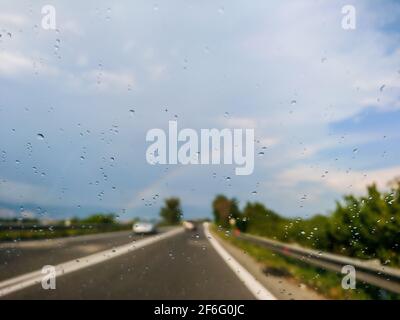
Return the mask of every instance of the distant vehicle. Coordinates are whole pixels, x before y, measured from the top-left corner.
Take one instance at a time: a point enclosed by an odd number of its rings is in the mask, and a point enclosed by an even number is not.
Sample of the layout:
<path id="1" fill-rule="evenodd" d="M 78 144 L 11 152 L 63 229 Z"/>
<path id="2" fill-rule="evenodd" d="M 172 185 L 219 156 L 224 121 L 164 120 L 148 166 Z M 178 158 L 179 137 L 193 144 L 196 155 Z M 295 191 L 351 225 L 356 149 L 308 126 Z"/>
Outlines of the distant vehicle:
<path id="1" fill-rule="evenodd" d="M 157 229 L 155 224 L 148 222 L 136 222 L 133 226 L 133 232 L 137 234 L 152 234 L 157 232 Z"/>
<path id="2" fill-rule="evenodd" d="M 186 230 L 193 231 L 197 229 L 196 224 L 192 221 L 185 221 L 184 220 L 183 225 Z"/>

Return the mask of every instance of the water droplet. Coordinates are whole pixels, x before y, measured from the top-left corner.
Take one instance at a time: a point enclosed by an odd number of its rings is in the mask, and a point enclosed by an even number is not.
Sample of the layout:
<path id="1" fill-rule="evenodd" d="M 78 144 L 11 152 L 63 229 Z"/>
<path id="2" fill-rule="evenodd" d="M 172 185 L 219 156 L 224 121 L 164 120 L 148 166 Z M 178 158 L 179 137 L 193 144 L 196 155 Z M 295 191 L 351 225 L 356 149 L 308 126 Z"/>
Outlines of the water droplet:
<path id="1" fill-rule="evenodd" d="M 38 133 L 37 136 L 38 139 L 40 140 L 44 140 L 44 135 L 42 133 Z"/>
<path id="2" fill-rule="evenodd" d="M 291 102 L 291 106 L 292 104 L 293 106 L 297 104 L 297 101 L 296 100 L 292 100 Z"/>
<path id="3" fill-rule="evenodd" d="M 383 85 L 379 88 L 380 92 L 382 92 L 386 86 L 385 84 Z"/>

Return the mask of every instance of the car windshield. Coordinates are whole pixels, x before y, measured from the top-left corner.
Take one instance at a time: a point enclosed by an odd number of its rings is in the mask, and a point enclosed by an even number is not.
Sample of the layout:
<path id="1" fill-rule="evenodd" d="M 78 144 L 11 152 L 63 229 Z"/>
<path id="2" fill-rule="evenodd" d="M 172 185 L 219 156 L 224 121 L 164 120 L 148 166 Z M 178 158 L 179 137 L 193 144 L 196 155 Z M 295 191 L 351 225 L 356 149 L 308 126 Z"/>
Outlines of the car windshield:
<path id="1" fill-rule="evenodd" d="M 197 300 L 398 300 L 400 296 L 400 40 L 400 1 L 315 1 L 309 0 L 201 1 L 185 0 L 159 1 L 54 1 L 50 3 L 2 0 L 0 14 L 0 300 L 60 299 Z"/>

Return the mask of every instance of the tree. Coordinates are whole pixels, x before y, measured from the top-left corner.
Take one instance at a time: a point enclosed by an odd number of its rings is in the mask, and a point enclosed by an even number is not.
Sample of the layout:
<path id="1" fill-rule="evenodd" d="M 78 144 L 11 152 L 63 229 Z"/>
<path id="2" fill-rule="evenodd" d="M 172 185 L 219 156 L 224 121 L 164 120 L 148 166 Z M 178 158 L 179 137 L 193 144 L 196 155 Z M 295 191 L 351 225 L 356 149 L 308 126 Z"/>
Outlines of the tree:
<path id="1" fill-rule="evenodd" d="M 238 207 L 238 203 L 235 198 L 229 199 L 223 195 L 218 195 L 214 200 L 212 206 L 213 207 L 214 221 L 223 228 L 227 228 L 231 225 L 229 220 L 233 218 L 237 221 L 242 221 L 242 215 Z"/>
<path id="2" fill-rule="evenodd" d="M 283 239 L 286 230 L 283 225 L 285 220 L 273 211 L 267 208 L 262 204 L 257 202 L 253 203 L 248 202 L 245 207 L 243 211 L 244 219 L 246 220 L 247 226 L 246 231 L 259 235 L 264 236 L 280 239 Z"/>
<path id="3" fill-rule="evenodd" d="M 115 215 L 111 213 L 110 214 L 106 214 L 98 213 L 100 214 L 95 214 L 87 217 L 87 218 L 81 220 L 80 222 L 86 224 L 114 224 L 115 222 Z"/>
<path id="4" fill-rule="evenodd" d="M 172 198 L 165 199 L 165 205 L 162 209 L 161 207 L 160 215 L 163 219 L 164 224 L 173 225 L 180 223 L 182 215 L 182 211 L 180 203 L 180 199 L 178 198 L 170 197 Z"/>
<path id="5" fill-rule="evenodd" d="M 345 195 L 341 201 L 337 201 L 335 210 L 327 215 L 315 215 L 307 219 L 301 218 L 289 218 L 283 217 L 259 203 L 248 202 L 241 213 L 238 208 L 236 199 L 229 199 L 223 195 L 219 195 L 213 200 L 212 207 L 216 224 L 225 228 L 229 227 L 229 219 L 236 218 L 236 226 L 241 230 L 250 233 L 287 242 L 295 242 L 301 245 L 321 250 L 360 258 L 373 259 L 379 259 L 383 264 L 399 266 L 400 261 L 400 179 L 394 179 L 390 185 L 390 191 L 379 191 L 375 183 L 367 187 L 367 194 L 363 196 Z"/>

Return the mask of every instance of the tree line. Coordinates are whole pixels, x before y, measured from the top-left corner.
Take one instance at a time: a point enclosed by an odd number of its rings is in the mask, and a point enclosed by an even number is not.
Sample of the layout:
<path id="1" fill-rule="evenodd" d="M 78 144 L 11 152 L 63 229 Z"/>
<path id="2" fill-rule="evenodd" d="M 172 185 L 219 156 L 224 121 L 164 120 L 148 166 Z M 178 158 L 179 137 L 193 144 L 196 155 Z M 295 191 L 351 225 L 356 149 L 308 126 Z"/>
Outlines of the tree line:
<path id="1" fill-rule="evenodd" d="M 247 202 L 243 209 L 239 209 L 237 198 L 230 199 L 223 195 L 216 196 L 213 202 L 212 207 L 215 223 L 222 228 L 230 228 L 234 226 L 242 231 L 286 242 L 294 242 L 312 248 L 365 259 L 379 259 L 384 265 L 400 265 L 399 247 L 400 243 L 400 182 L 388 191 L 379 191 L 375 184 L 368 186 L 365 196 L 345 195 L 341 201 L 337 201 L 335 209 L 327 215 L 318 214 L 308 219 L 283 217 L 277 213 L 258 202 Z"/>

